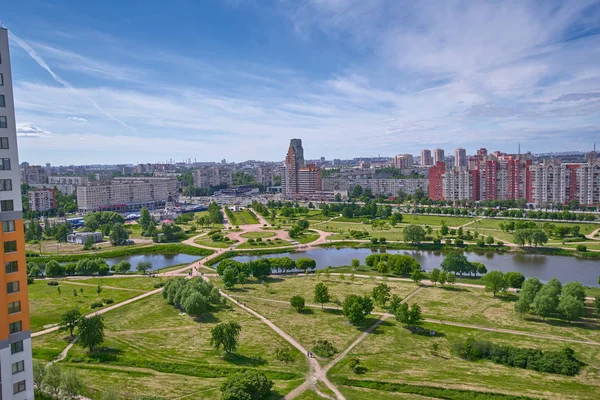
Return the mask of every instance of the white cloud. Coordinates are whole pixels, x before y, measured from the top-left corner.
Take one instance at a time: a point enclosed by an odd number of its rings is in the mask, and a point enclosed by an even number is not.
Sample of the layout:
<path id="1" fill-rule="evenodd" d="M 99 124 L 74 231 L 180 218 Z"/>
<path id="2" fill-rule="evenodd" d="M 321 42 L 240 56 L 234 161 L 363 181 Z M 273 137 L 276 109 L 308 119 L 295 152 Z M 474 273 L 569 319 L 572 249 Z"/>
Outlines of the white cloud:
<path id="1" fill-rule="evenodd" d="M 25 138 L 32 138 L 49 137 L 52 133 L 32 124 L 28 123 L 24 123 L 22 124 L 17 124 L 16 128 L 17 136 Z"/>
<path id="2" fill-rule="evenodd" d="M 88 120 L 84 118 L 72 116 L 70 116 L 66 118 L 69 120 L 80 122 L 88 122 Z"/>

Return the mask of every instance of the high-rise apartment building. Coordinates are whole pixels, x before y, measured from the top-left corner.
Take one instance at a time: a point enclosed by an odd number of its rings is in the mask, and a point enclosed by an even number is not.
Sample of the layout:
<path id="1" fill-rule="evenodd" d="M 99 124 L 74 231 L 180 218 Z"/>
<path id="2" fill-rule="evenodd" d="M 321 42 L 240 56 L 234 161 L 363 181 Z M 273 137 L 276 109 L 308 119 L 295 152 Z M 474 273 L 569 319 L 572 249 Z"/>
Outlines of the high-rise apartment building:
<path id="1" fill-rule="evenodd" d="M 20 190 L 20 178 L 12 81 L 7 29 L 0 27 L 0 151 L 1 155 L 0 182 L 0 219 L 2 223 L 2 229 L 0 234 L 2 263 L 6 267 L 0 271 L 0 372 L 1 398 L 17 400 L 34 399 L 30 326 L 24 234 L 24 226 L 22 216 L 22 204 Z"/>
<path id="2" fill-rule="evenodd" d="M 305 195 L 313 194 L 318 191 L 322 191 L 321 175 L 321 171 L 316 165 L 312 164 L 306 165 L 305 162 L 301 139 L 291 139 L 287 154 L 284 163 L 284 170 L 282 176 L 282 187 L 283 193 L 286 198 L 296 198 Z"/>
<path id="3" fill-rule="evenodd" d="M 399 154 L 394 157 L 394 164 L 396 168 L 410 168 L 414 163 L 414 159 L 412 155 L 410 154 Z"/>
<path id="4" fill-rule="evenodd" d="M 444 150 L 440 148 L 436 148 L 433 153 L 434 162 L 433 165 L 435 165 L 439 162 L 444 162 L 445 160 L 445 154 Z"/>
<path id="5" fill-rule="evenodd" d="M 424 149 L 421 152 L 420 166 L 429 166 L 433 165 L 433 160 L 431 152 L 429 149 Z"/>
<path id="6" fill-rule="evenodd" d="M 466 150 L 463 148 L 456 148 L 454 154 L 454 168 L 459 169 L 466 169 L 467 165 L 467 161 Z"/>
<path id="7" fill-rule="evenodd" d="M 46 189 L 30 190 L 28 193 L 29 207 L 30 211 L 43 212 L 52 210 L 56 208 L 55 195 L 55 189 L 47 188 Z"/>

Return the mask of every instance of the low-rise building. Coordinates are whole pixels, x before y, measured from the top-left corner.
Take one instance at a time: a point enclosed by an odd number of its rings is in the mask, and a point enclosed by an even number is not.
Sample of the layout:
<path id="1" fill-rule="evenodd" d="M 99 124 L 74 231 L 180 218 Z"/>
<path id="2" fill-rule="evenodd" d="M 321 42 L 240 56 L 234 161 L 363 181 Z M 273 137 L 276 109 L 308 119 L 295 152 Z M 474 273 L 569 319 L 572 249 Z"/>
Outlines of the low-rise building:
<path id="1" fill-rule="evenodd" d="M 102 242 L 103 236 L 101 232 L 75 232 L 67 235 L 67 242 L 77 244 L 85 244 L 90 238 L 96 243 Z"/>
<path id="2" fill-rule="evenodd" d="M 44 189 L 30 190 L 28 193 L 29 207 L 30 211 L 43 212 L 52 210 L 56 208 L 55 196 L 54 189 L 47 188 L 49 189 Z"/>

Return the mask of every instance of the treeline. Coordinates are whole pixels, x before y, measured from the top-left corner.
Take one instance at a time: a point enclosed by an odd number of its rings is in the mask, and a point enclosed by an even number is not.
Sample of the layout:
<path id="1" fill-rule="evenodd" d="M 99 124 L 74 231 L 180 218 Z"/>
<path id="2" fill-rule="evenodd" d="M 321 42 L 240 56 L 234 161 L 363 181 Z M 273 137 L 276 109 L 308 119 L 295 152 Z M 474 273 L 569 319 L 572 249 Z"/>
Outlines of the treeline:
<path id="1" fill-rule="evenodd" d="M 333 204 L 321 203 L 320 207 L 324 216 L 329 217 L 341 214 L 344 218 L 362 217 L 366 217 L 371 219 L 378 218 L 388 219 L 392 214 L 392 207 L 389 205 L 379 205 L 374 201 L 368 201 L 363 205 L 354 203 L 338 204 Z"/>
<path id="2" fill-rule="evenodd" d="M 75 263 L 68 263 L 63 265 L 53 259 L 47 262 L 35 261 L 31 261 L 27 263 L 27 272 L 29 277 L 38 277 L 42 275 L 51 277 L 69 275 L 91 275 L 95 274 L 104 275 L 109 275 L 110 269 L 104 258 L 96 258 L 92 259 L 82 259 Z"/>
<path id="3" fill-rule="evenodd" d="M 253 209 L 264 217 L 266 218 L 270 218 L 271 214 L 267 206 L 255 200 L 253 200 L 251 205 L 252 209 Z"/>
<path id="4" fill-rule="evenodd" d="M 500 345 L 486 341 L 470 338 L 465 341 L 456 343 L 453 347 L 454 352 L 463 359 L 474 361 L 483 359 L 492 361 L 496 363 L 512 367 L 535 370 L 535 371 L 572 376 L 577 374 L 581 367 L 582 363 L 574 357 L 574 351 L 568 347 L 561 350 L 543 350 Z"/>
<path id="5" fill-rule="evenodd" d="M 313 270 L 317 267 L 315 260 L 308 258 L 300 258 L 295 261 L 289 257 L 281 257 L 279 258 L 261 258 L 245 262 L 241 262 L 231 259 L 223 259 L 217 266 L 217 272 L 221 277 L 225 286 L 230 288 L 237 284 L 245 284 L 251 276 L 259 280 L 263 280 L 274 271 L 279 272 L 288 272 L 296 269 L 305 271 L 309 270 Z"/>

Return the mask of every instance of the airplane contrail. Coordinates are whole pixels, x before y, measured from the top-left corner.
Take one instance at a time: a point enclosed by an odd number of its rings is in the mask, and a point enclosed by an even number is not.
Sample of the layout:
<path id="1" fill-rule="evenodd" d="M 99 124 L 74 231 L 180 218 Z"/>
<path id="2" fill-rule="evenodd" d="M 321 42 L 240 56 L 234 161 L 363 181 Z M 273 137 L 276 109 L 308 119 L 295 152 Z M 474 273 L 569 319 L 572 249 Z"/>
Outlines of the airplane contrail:
<path id="1" fill-rule="evenodd" d="M 74 87 L 68 82 L 63 79 L 52 70 L 41 56 L 23 40 L 9 30 L 9 38 L 15 42 L 20 47 L 27 52 L 29 56 L 51 75 L 54 80 L 70 90 L 76 91 Z M 105 116 L 117 122 L 123 126 L 130 129 L 135 132 L 136 129 L 101 108 L 93 99 L 84 96 L 92 105 L 95 109 Z"/>

